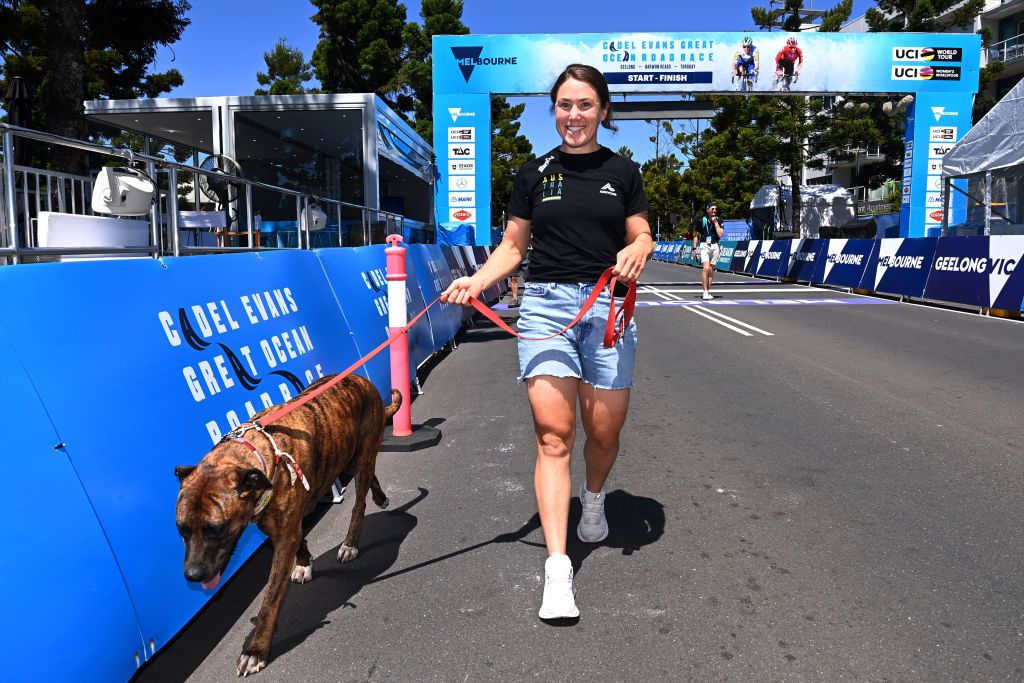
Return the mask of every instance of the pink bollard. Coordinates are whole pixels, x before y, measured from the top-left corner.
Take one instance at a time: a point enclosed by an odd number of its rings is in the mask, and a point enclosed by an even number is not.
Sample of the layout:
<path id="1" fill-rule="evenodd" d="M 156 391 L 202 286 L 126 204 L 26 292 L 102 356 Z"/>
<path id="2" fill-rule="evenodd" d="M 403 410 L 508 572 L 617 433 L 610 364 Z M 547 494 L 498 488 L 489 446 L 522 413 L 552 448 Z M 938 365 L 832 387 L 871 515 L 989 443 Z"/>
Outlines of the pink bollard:
<path id="1" fill-rule="evenodd" d="M 407 437 L 412 435 L 410 388 L 409 379 L 410 375 L 408 333 L 402 331 L 408 320 L 406 304 L 406 249 L 398 245 L 402 240 L 401 236 L 393 234 L 386 239 L 390 246 L 385 249 L 389 315 L 389 338 L 393 340 L 389 348 L 392 386 L 402 394 L 402 405 L 393 418 L 392 435 L 396 437 Z"/>

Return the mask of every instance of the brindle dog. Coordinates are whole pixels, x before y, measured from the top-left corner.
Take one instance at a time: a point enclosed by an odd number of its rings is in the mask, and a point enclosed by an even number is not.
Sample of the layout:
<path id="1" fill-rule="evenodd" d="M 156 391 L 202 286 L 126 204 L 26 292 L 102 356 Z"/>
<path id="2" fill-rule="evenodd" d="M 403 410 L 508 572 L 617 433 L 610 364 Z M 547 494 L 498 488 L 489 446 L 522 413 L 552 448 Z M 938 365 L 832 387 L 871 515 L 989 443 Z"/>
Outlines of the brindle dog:
<path id="1" fill-rule="evenodd" d="M 309 483 L 308 491 L 299 477 L 294 480 L 285 460 L 275 461 L 275 449 L 269 437 L 255 429 L 244 432 L 240 441 L 224 438 L 195 466 L 177 466 L 174 471 L 181 483 L 177 504 L 177 526 L 186 547 L 184 577 L 208 589 L 216 587 L 246 525 L 253 521 L 270 538 L 274 550 L 271 570 L 253 633 L 244 647 L 237 666 L 238 675 L 256 674 L 267 665 L 271 641 L 290 577 L 293 582 L 304 583 L 312 579 L 311 556 L 302 530 L 302 520 L 343 472 L 355 477 L 356 491 L 348 533 L 336 556 L 342 563 L 357 557 L 368 489 L 377 507 L 386 508 L 388 501 L 375 474 L 376 457 L 383 439 L 386 418 L 394 415 L 401 403 L 401 393 L 393 390 L 391 406 L 383 407 L 376 387 L 366 378 L 350 375 L 324 393 L 265 427 L 280 450 L 291 455 Z M 270 500 L 260 512 L 256 508 L 269 492 Z M 307 391 L 331 379 L 326 377 L 308 387 Z M 253 416 L 255 420 L 277 408 L 272 408 Z"/>

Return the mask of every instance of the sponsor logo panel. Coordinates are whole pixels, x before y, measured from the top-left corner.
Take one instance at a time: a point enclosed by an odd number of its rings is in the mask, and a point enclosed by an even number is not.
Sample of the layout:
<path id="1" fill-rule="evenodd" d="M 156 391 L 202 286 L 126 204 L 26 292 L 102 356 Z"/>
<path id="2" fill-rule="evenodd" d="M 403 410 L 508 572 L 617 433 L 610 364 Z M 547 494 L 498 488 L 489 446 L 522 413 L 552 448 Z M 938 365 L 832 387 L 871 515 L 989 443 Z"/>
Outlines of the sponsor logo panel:
<path id="1" fill-rule="evenodd" d="M 475 143 L 466 143 L 462 144 L 448 144 L 448 155 L 450 159 L 471 159 L 475 158 Z"/>
<path id="2" fill-rule="evenodd" d="M 961 62 L 963 54 L 962 48 L 941 47 L 937 48 L 923 47 L 894 47 L 892 54 L 892 61 L 897 62 L 913 62 L 920 61 L 943 62 Z"/>
<path id="3" fill-rule="evenodd" d="M 472 207 L 476 205 L 476 192 L 464 192 L 460 193 L 452 192 L 449 195 L 449 206 L 460 207 Z"/>
<path id="4" fill-rule="evenodd" d="M 929 144 L 929 154 L 928 158 L 932 159 L 936 158 L 940 159 L 954 146 L 951 144 Z"/>
<path id="5" fill-rule="evenodd" d="M 929 128 L 929 143 L 953 143 L 958 139 L 957 134 L 958 129 L 954 126 L 933 126 Z"/>
<path id="6" fill-rule="evenodd" d="M 457 222 L 474 222 L 476 217 L 475 208 L 469 207 L 465 208 L 449 208 L 449 220 Z"/>
<path id="7" fill-rule="evenodd" d="M 448 143 L 475 142 L 475 128 L 469 127 L 450 127 L 447 129 L 448 135 Z"/>
<path id="8" fill-rule="evenodd" d="M 449 160 L 448 167 L 448 171 L 450 175 L 466 175 L 475 174 L 475 160 L 467 160 L 463 161 L 459 160 Z"/>
<path id="9" fill-rule="evenodd" d="M 449 192 L 462 192 L 475 191 L 475 176 L 465 175 L 449 176 Z"/>

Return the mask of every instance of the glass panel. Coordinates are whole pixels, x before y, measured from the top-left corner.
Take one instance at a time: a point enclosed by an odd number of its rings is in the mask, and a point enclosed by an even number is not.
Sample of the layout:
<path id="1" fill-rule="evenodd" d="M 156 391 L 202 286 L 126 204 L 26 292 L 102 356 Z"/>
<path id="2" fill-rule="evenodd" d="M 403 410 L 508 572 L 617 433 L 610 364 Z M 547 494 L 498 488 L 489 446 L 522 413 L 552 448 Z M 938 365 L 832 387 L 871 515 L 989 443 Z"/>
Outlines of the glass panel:
<path id="1" fill-rule="evenodd" d="M 236 155 L 246 177 L 281 187 L 356 204 L 364 204 L 362 122 L 361 109 L 318 111 L 283 110 L 279 111 L 242 111 L 235 114 Z M 294 197 L 257 190 L 253 193 L 254 211 L 259 211 L 263 220 L 296 220 Z"/>

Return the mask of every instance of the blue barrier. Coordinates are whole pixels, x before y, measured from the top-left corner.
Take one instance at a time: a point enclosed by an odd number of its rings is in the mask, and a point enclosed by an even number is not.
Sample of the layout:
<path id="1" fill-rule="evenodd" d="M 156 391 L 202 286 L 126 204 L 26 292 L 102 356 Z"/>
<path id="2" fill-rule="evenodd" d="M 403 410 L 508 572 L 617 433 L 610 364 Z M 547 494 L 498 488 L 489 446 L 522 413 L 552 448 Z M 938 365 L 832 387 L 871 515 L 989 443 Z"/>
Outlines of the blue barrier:
<path id="1" fill-rule="evenodd" d="M 720 256 L 715 268 L 720 271 L 730 271 L 735 250 L 739 241 L 733 240 L 722 240 L 720 243 Z"/>
<path id="2" fill-rule="evenodd" d="M 935 254 L 937 238 L 888 238 L 877 240 L 862 277 L 859 288 L 870 291 L 914 297 L 922 297 Z"/>
<path id="3" fill-rule="evenodd" d="M 410 381 L 414 383 L 416 378 L 416 369 L 426 361 L 444 342 L 435 344 L 431 327 L 429 315 L 425 315 L 408 331 L 408 339 L 410 359 Z M 434 299 L 426 300 L 421 288 L 418 283 L 421 279 L 427 279 L 429 271 L 422 273 L 418 272 L 417 267 L 418 263 L 416 259 L 410 258 L 410 254 L 418 250 L 420 245 L 406 245 L 406 265 L 407 279 L 406 284 L 407 320 L 411 320 L 425 309 L 426 304 Z M 381 257 L 385 256 L 381 251 Z"/>
<path id="4" fill-rule="evenodd" d="M 929 274 L 924 293 L 925 298 L 958 303 L 981 307 L 989 306 L 989 237 L 944 237 L 938 239 L 935 250 L 935 257 Z"/>
<path id="5" fill-rule="evenodd" d="M 751 240 L 746 246 L 746 251 L 743 260 L 743 266 L 735 271 L 739 272 L 747 272 L 753 275 L 757 272 L 758 262 L 761 258 L 761 240 Z"/>
<path id="6" fill-rule="evenodd" d="M 788 262 L 788 270 L 785 277 L 800 282 L 811 282 L 827 240 L 813 239 L 799 239 L 799 244 L 792 248 Z"/>
<path id="7" fill-rule="evenodd" d="M 407 260 L 416 275 L 415 281 L 410 281 L 410 286 L 418 286 L 424 301 L 428 303 L 433 301 L 449 286 L 453 279 L 447 263 L 440 247 L 436 245 L 410 245 L 407 254 Z M 435 351 L 447 343 L 457 334 L 462 322 L 462 307 L 438 302 L 427 312 Z"/>
<path id="8" fill-rule="evenodd" d="M 131 598 L 143 639 L 159 649 L 206 603 L 210 594 L 183 580 L 181 544 L 172 521 L 178 485 L 172 467 L 196 462 L 224 432 L 262 408 L 294 396 L 314 378 L 345 367 L 358 357 L 349 329 L 325 280 L 315 253 L 294 252 L 51 264 L 0 269 L 0 291 L 8 302 L 8 318 L 18 320 L 18 327 L 6 332 L 54 428 L 66 445 L 64 452 L 81 481 Z M 224 577 L 230 576 L 264 539 L 253 526 L 243 536 Z M 59 574 L 50 579 L 38 576 L 33 582 L 46 592 L 55 583 L 76 582 L 58 562 Z M 41 666 L 52 659 L 40 649 L 34 656 Z M 40 647 L 51 650 L 49 639 L 39 639 Z M 11 582 L 30 594 L 24 580 Z"/>
<path id="9" fill-rule="evenodd" d="M 789 261 L 789 257 L 792 240 L 764 240 L 761 244 L 761 248 L 756 273 L 760 277 L 782 278 L 786 272 Z"/>
<path id="10" fill-rule="evenodd" d="M 69 677 L 99 680 L 126 680 L 136 671 L 135 653 L 142 659 L 147 649 L 128 592 L 98 520 L 65 448 L 55 448 L 62 441 L 7 337 L 0 328 L 0 372 L 4 378 L 4 391 L 0 393 L 0 407 L 8 423 L 18 428 L 8 430 L 6 447 L 16 474 L 0 499 L 0 513 L 5 521 L 0 597 L 6 615 L 3 628 L 5 677 L 10 681 L 57 680 Z M 173 510 L 166 510 L 172 515 L 162 521 L 173 528 Z M 89 634 L 102 634 L 102 646 Z M 140 537 L 147 529 L 139 527 Z"/>
<path id="11" fill-rule="evenodd" d="M 1024 236 L 994 236 L 989 238 L 990 246 L 990 307 L 1013 311 L 1024 311 L 1024 268 L 1020 265 L 1024 257 Z"/>
<path id="12" fill-rule="evenodd" d="M 818 262 L 811 282 L 843 287 L 856 288 L 860 283 L 870 255 L 876 240 L 870 239 L 832 239 L 826 241 L 826 245 L 822 249 Z"/>

